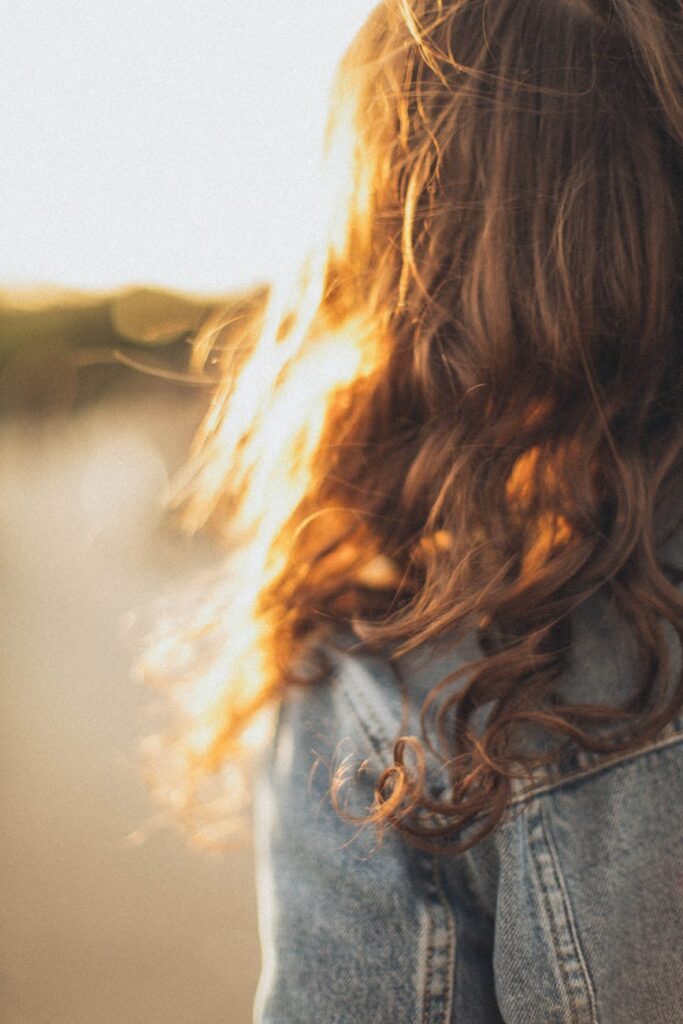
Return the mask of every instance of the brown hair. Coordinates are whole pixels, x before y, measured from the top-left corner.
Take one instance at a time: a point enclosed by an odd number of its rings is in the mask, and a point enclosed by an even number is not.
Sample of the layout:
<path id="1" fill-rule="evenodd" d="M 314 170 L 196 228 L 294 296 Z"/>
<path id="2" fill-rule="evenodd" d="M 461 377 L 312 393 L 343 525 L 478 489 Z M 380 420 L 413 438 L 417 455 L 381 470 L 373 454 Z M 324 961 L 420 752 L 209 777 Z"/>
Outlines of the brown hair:
<path id="1" fill-rule="evenodd" d="M 487 656 L 469 665 L 466 685 L 436 687 L 428 704 L 438 706 L 434 734 L 397 742 L 394 761 L 378 780 L 367 821 L 394 825 L 427 846 L 478 818 L 482 827 L 458 847 L 470 846 L 500 822 L 514 780 L 547 757 L 525 753 L 522 740 L 529 724 L 590 750 L 632 749 L 653 735 L 683 707 L 683 679 L 672 680 L 663 622 L 682 639 L 683 604 L 675 568 L 661 564 L 657 548 L 677 521 L 682 448 L 680 299 L 683 114 L 683 7 L 676 0 L 389 0 L 376 8 L 341 63 L 326 143 L 336 190 L 329 222 L 291 290 L 275 289 L 249 355 L 226 374 L 200 436 L 178 504 L 190 530 L 208 524 L 234 552 L 228 565 L 245 583 L 220 612 L 232 647 L 214 669 L 213 694 L 191 753 L 194 772 L 214 771 L 231 755 L 256 711 L 305 678 L 337 627 L 351 623 L 366 646 L 386 650 L 400 670 L 400 655 L 436 638 L 477 632 Z M 610 596 L 634 631 L 641 657 L 641 688 L 620 707 L 560 704 L 553 693 L 571 643 L 571 614 L 600 589 Z M 433 801 L 420 768 L 423 743 L 438 749 L 450 778 L 446 797 Z M 481 737 L 469 725 L 476 709 L 493 705 Z M 423 811 L 439 811 L 440 823 L 427 824 Z"/>

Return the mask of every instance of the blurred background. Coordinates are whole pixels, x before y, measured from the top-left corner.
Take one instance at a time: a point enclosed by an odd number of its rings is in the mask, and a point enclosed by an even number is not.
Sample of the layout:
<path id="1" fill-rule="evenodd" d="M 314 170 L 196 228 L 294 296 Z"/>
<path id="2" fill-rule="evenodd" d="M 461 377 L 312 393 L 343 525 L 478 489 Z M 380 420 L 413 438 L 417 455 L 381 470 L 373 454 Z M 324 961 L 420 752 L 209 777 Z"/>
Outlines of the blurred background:
<path id="1" fill-rule="evenodd" d="M 222 856 L 194 851 L 173 831 L 154 832 L 142 844 L 135 840 L 153 812 L 138 767 L 137 746 L 144 729 L 145 695 L 131 673 L 145 624 L 160 601 L 180 604 L 191 583 L 220 556 L 207 540 L 186 541 L 163 530 L 163 490 L 183 461 L 211 394 L 207 385 L 180 383 L 196 329 L 224 306 L 237 320 L 262 304 L 267 283 L 296 257 L 315 217 L 320 143 L 330 80 L 340 55 L 373 5 L 367 0 L 252 1 L 101 0 L 4 0 L 0 13 L 0 567 L 2 811 L 0 943 L 0 1018 L 4 1024 L 248 1024 L 259 967 L 251 841 Z"/>

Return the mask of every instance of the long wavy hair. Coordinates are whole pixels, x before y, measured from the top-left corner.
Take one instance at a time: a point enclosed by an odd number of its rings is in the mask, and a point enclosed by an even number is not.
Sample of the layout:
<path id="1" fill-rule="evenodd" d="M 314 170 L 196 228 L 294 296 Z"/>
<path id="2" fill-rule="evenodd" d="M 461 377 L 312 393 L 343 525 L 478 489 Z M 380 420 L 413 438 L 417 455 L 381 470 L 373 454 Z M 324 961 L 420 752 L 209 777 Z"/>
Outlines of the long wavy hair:
<path id="1" fill-rule="evenodd" d="M 178 804 L 189 807 L 202 779 L 234 759 L 262 709 L 275 705 L 291 684 L 317 685 L 327 672 L 325 650 L 339 628 L 353 627 L 362 648 L 383 650 L 399 670 L 404 653 L 440 638 L 478 635 L 483 656 L 434 688 L 423 710 L 421 737 L 397 737 L 393 761 L 375 781 L 374 800 L 362 820 L 397 827 L 421 845 L 456 839 L 454 850 L 471 846 L 500 823 L 516 776 L 527 774 L 551 755 L 527 752 L 522 739 L 530 725 L 559 741 L 599 752 L 635 748 L 659 731 L 683 707 L 683 678 L 674 678 L 665 624 L 682 640 L 683 602 L 677 568 L 662 563 L 658 548 L 679 524 L 682 447 L 681 231 L 683 163 L 683 4 L 673 0 L 384 0 L 360 30 L 339 68 L 326 138 L 330 215 L 289 283 L 277 282 L 222 361 L 223 375 L 173 503 L 187 530 L 209 529 L 225 547 L 227 589 L 220 600 L 206 598 L 186 636 L 218 636 L 209 665 L 183 661 L 186 733 L 175 741 L 190 780 Z M 572 644 L 571 614 L 599 590 L 614 601 L 638 640 L 640 685 L 619 707 L 561 703 L 555 691 Z M 427 785 L 423 753 L 429 746 L 442 760 L 449 784 L 437 801 Z M 202 363 L 221 329 L 213 322 L 197 337 L 197 359 Z M 170 675 L 169 647 L 161 644 L 149 674 Z M 485 704 L 491 709 L 481 735 L 472 726 L 472 715 Z M 459 830 L 477 820 L 481 825 L 458 842 Z"/>

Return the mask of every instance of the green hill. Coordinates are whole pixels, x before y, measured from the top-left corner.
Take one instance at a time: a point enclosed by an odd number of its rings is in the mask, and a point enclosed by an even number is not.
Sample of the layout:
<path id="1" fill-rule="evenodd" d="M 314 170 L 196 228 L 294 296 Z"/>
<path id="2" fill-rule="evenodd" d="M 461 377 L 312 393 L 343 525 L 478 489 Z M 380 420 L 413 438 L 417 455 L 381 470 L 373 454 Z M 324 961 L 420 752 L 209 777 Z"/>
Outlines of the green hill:
<path id="1" fill-rule="evenodd" d="M 108 294 L 52 288 L 0 289 L 0 414 L 21 413 L 37 414 L 76 407 L 123 383 L 144 386 L 143 377 L 151 375 L 177 385 L 212 386 L 211 360 L 207 360 L 209 369 L 200 372 L 191 352 L 200 328 L 215 325 L 218 349 L 227 350 L 245 322 L 257 319 L 268 294 L 265 286 L 223 296 L 203 296 L 143 286 L 131 286 Z"/>

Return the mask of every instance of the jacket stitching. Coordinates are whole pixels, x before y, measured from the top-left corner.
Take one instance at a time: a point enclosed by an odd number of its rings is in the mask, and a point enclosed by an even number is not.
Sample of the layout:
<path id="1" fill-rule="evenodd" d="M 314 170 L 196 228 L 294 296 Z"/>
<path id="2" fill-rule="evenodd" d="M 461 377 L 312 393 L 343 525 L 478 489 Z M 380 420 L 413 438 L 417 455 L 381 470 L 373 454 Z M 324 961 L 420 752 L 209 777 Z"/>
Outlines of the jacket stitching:
<path id="1" fill-rule="evenodd" d="M 587 1003 L 590 1013 L 590 1024 L 599 1024 L 597 1010 L 595 991 L 586 960 L 580 941 L 576 923 L 553 834 L 547 816 L 546 806 L 542 800 L 539 804 L 539 818 L 541 830 L 546 841 L 558 891 L 561 898 L 567 927 L 571 937 L 571 944 L 573 948 L 574 968 L 580 978 L 580 985 L 583 990 L 582 1009 Z"/>
<path id="2" fill-rule="evenodd" d="M 540 804 L 533 814 L 528 814 L 529 847 L 535 867 L 542 904 L 551 934 L 552 948 L 559 973 L 558 981 L 563 999 L 570 1011 L 572 1024 L 586 1024 L 586 1018 L 582 1012 L 585 1000 L 582 1006 L 575 997 L 577 956 L 573 941 L 572 931 L 567 919 L 568 909 L 564 902 L 556 871 L 556 867 L 549 849 L 542 819 Z M 594 1017 L 591 1013 L 590 1024 L 596 1024 Z M 559 902 L 559 911 L 554 907 Z"/>
<path id="3" fill-rule="evenodd" d="M 427 938 L 425 954 L 421 1024 L 448 1024 L 451 1018 L 453 995 L 456 949 L 456 933 L 453 913 L 444 893 L 440 873 L 440 868 L 435 857 L 420 855 L 417 860 L 425 891 L 424 905 L 427 922 Z M 357 706 L 353 689 L 345 687 L 340 691 L 375 752 L 380 755 L 390 748 L 383 730 L 376 720 L 370 720 L 371 730 Z"/>
<path id="4" fill-rule="evenodd" d="M 386 726 L 389 722 L 382 723 L 382 717 L 383 707 L 374 700 L 369 687 L 360 688 L 353 670 L 343 673 L 339 672 L 338 679 L 341 692 L 345 697 L 363 731 L 378 755 L 391 757 L 394 744 L 388 738 Z"/>
<path id="5" fill-rule="evenodd" d="M 421 1024 L 446 1024 L 451 1020 L 456 952 L 456 933 L 453 912 L 444 894 L 439 866 L 435 857 L 428 857 L 423 854 L 418 857 L 418 864 L 423 881 L 426 897 L 424 904 L 427 918 L 428 936 L 425 955 Z"/>
<path id="6" fill-rule="evenodd" d="M 368 724 L 360 713 L 353 695 L 349 691 L 346 687 L 341 692 L 341 693 L 356 720 L 360 726 L 363 733 L 370 744 L 375 754 L 381 758 L 385 758 L 387 750 L 390 749 L 388 742 L 381 729 L 376 722 L 370 722 L 372 728 L 368 728 Z"/>
<path id="7" fill-rule="evenodd" d="M 645 755 L 667 748 L 683 741 L 683 731 L 677 731 L 635 751 L 618 752 L 601 759 L 590 765 L 576 769 L 544 783 L 533 785 L 514 795 L 508 802 L 509 807 L 528 801 L 540 795 L 548 793 L 568 784 L 600 773 L 618 765 Z"/>

